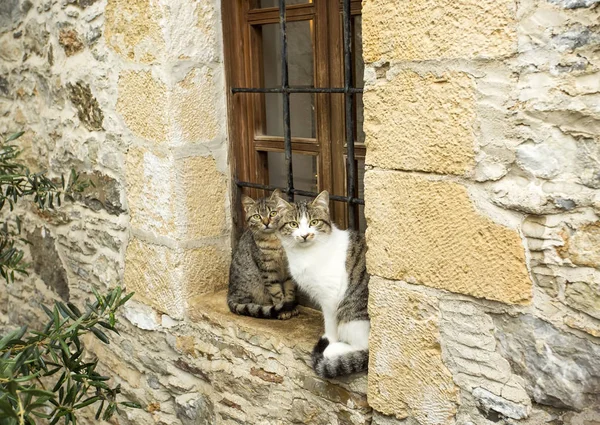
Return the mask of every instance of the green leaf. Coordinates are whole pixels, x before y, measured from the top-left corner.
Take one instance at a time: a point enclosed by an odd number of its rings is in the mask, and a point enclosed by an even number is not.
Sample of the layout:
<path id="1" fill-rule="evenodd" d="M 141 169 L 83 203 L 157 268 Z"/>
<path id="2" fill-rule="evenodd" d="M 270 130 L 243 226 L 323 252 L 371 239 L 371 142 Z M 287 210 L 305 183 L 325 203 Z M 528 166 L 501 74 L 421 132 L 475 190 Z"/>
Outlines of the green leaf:
<path id="1" fill-rule="evenodd" d="M 110 342 L 107 336 L 103 332 L 98 329 L 94 327 L 90 328 L 90 330 L 91 331 L 92 331 L 96 337 L 106 344 L 109 344 Z"/>
<path id="2" fill-rule="evenodd" d="M 19 339 L 23 336 L 26 331 L 27 327 L 25 326 L 11 332 L 6 335 L 1 339 L 0 340 L 0 350 L 4 348 L 9 342 L 15 339 Z"/>
<path id="3" fill-rule="evenodd" d="M 57 305 L 63 315 L 63 317 L 69 317 L 74 320 L 77 320 L 78 318 L 65 304 L 59 301 L 56 301 Z"/>
<path id="4" fill-rule="evenodd" d="M 120 402 L 119 404 L 123 405 L 124 406 L 137 409 L 141 409 L 142 407 L 139 403 L 133 402 Z"/>
<path id="5" fill-rule="evenodd" d="M 19 390 L 24 393 L 26 393 L 40 397 L 45 396 L 52 398 L 55 396 L 54 392 L 43 390 L 36 388 L 28 388 L 24 389 Z"/>
<path id="6" fill-rule="evenodd" d="M 100 416 L 102 412 L 102 410 L 104 406 L 105 401 L 103 400 L 102 400 L 98 409 L 95 415 L 95 419 L 98 420 L 100 419 Z"/>
<path id="7" fill-rule="evenodd" d="M 87 406 L 92 404 L 96 402 L 102 398 L 98 396 L 93 396 L 95 397 L 91 397 L 78 404 L 74 406 L 74 409 L 80 409 Z"/>
<path id="8" fill-rule="evenodd" d="M 72 303 L 68 302 L 67 305 L 72 312 L 78 317 L 80 317 L 82 314 L 78 308 L 77 307 L 77 306 Z"/>
<path id="9" fill-rule="evenodd" d="M 122 299 L 119 302 L 118 306 L 122 306 L 123 305 L 130 299 L 134 296 L 135 292 L 132 292 L 130 293 Z"/>
<path id="10" fill-rule="evenodd" d="M 6 139 L 5 143 L 8 143 L 15 140 L 20 137 L 25 133 L 24 131 L 20 131 L 20 132 L 15 133 L 11 135 Z"/>
<path id="11" fill-rule="evenodd" d="M 45 413 L 34 411 L 30 411 L 31 414 L 44 419 L 50 419 L 51 417 L 51 415 Z"/>
<path id="12" fill-rule="evenodd" d="M 62 373 L 62 374 L 56 383 L 52 390 L 53 393 L 55 393 L 61 389 L 62 384 L 63 384 L 67 377 L 67 373 L 66 371 Z"/>

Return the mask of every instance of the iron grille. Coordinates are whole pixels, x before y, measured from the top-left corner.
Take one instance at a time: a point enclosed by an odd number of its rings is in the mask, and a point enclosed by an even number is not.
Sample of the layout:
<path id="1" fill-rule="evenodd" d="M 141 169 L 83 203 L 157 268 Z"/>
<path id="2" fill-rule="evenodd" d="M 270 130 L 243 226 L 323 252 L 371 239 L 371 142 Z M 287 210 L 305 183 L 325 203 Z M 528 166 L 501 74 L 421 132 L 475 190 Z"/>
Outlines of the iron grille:
<path id="1" fill-rule="evenodd" d="M 290 121 L 290 94 L 297 93 L 343 93 L 345 98 L 345 127 L 347 154 L 346 159 L 346 196 L 330 195 L 331 200 L 344 202 L 348 203 L 348 223 L 354 229 L 356 225 L 355 210 L 352 205 L 364 205 L 364 200 L 354 196 L 356 188 L 355 183 L 356 167 L 354 149 L 354 113 L 355 106 L 354 95 L 363 92 L 363 88 L 354 87 L 352 68 L 352 54 L 351 43 L 352 39 L 351 22 L 351 0 L 343 0 L 343 40 L 344 62 L 344 87 L 322 88 L 293 87 L 289 85 L 286 22 L 286 0 L 279 0 L 279 15 L 281 46 L 281 86 L 273 88 L 244 88 L 238 87 L 230 89 L 233 94 L 244 93 L 279 93 L 283 95 L 284 162 L 287 173 L 287 187 L 284 188 L 250 182 L 235 180 L 237 186 L 271 191 L 278 189 L 287 194 L 290 201 L 294 201 L 294 194 L 314 197 L 319 194 L 294 188 L 292 160 L 292 147 Z"/>

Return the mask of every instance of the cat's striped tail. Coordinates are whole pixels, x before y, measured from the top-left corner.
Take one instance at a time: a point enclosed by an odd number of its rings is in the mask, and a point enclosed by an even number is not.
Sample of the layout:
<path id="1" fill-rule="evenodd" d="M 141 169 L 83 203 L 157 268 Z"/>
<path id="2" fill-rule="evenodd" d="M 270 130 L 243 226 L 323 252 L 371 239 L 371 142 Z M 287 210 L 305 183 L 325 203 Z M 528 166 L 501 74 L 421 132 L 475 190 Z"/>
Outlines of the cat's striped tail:
<path id="1" fill-rule="evenodd" d="M 329 344 L 328 338 L 322 337 L 315 346 L 311 356 L 314 370 L 320 377 L 329 379 L 358 372 L 365 371 L 368 369 L 368 362 L 369 354 L 368 350 L 358 350 L 349 352 L 330 358 L 326 358 L 323 353 Z"/>
<path id="2" fill-rule="evenodd" d="M 279 318 L 279 315 L 284 312 L 292 311 L 297 304 L 294 302 L 281 302 L 275 305 L 263 305 L 252 303 L 238 303 L 232 300 L 228 299 L 228 306 L 231 312 L 240 315 L 249 316 L 258 318 L 273 319 Z"/>

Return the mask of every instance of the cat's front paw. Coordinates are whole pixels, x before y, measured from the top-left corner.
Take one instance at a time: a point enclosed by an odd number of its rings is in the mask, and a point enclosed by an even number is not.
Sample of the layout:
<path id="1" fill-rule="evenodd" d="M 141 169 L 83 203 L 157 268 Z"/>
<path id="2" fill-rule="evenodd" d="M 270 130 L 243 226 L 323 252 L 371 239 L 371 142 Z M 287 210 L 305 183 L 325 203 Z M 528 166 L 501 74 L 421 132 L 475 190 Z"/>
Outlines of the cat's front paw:
<path id="1" fill-rule="evenodd" d="M 288 311 L 284 311 L 278 314 L 277 318 L 281 320 L 286 320 L 290 319 L 290 318 L 298 315 L 299 314 L 298 310 L 294 308 L 293 310 Z"/>

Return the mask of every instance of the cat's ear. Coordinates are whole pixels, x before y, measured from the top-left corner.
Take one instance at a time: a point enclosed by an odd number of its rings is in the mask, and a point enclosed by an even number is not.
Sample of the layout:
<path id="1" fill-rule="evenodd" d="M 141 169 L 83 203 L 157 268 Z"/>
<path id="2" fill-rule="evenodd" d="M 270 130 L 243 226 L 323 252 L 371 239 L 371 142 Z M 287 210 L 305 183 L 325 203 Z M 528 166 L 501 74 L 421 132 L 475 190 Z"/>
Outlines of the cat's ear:
<path id="1" fill-rule="evenodd" d="M 315 198 L 311 204 L 311 206 L 315 207 L 320 208 L 328 212 L 329 210 L 329 193 L 325 190 L 324 190 Z"/>
<path id="2" fill-rule="evenodd" d="M 241 199 L 243 207 L 246 213 L 247 211 L 253 206 L 255 205 L 255 201 L 253 199 L 246 195 L 242 195 L 242 199 Z"/>
<path id="3" fill-rule="evenodd" d="M 292 205 L 288 202 L 283 199 L 284 198 L 278 197 L 277 198 L 276 197 L 277 201 L 276 209 L 280 215 L 281 215 L 283 211 L 287 210 L 292 208 Z"/>
<path id="4" fill-rule="evenodd" d="M 275 189 L 270 196 L 270 200 L 274 200 L 273 201 L 277 200 L 277 198 L 281 198 L 282 197 L 282 193 L 280 189 Z"/>

